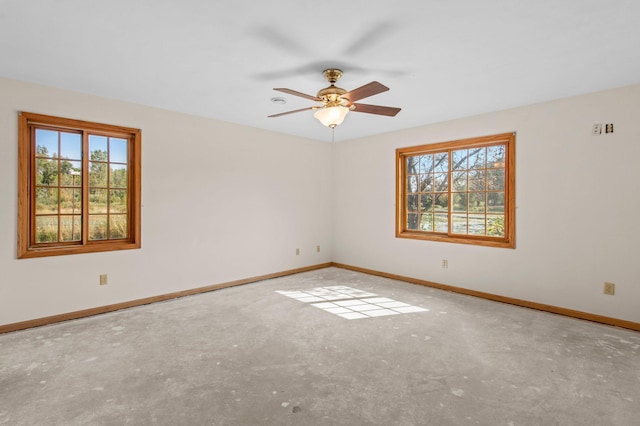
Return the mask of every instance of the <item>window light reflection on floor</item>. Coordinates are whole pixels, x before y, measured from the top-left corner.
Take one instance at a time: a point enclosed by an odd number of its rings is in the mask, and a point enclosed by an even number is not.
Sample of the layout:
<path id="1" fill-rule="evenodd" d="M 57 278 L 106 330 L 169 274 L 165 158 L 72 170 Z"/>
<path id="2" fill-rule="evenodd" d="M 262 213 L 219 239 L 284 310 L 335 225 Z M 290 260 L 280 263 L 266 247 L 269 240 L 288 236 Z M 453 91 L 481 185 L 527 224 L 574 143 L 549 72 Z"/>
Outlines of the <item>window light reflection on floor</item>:
<path id="1" fill-rule="evenodd" d="M 305 290 L 281 291 L 276 292 L 304 303 L 309 303 L 313 306 L 347 319 L 358 319 L 428 311 L 427 309 L 379 296 L 375 294 L 346 286 L 328 286 Z"/>

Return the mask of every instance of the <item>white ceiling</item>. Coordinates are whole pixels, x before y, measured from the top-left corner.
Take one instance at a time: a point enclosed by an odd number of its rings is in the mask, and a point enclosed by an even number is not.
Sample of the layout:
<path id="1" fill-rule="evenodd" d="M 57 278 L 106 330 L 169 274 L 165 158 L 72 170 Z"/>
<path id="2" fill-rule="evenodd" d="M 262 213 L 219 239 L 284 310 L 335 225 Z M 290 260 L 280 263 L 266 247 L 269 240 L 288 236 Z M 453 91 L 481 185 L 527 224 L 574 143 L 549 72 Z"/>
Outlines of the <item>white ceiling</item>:
<path id="1" fill-rule="evenodd" d="M 178 0 L 0 0 L 0 76 L 123 100 L 329 142 L 332 131 L 316 121 L 310 110 L 272 119 L 268 115 L 314 105 L 312 101 L 273 91 L 273 87 L 285 87 L 313 95 L 327 84 L 321 72 L 326 68 L 339 67 L 345 72 L 337 86 L 350 90 L 377 79 L 392 90 L 360 101 L 364 103 L 403 107 L 395 118 L 352 112 L 335 131 L 335 141 L 345 140 L 584 93 L 640 83 L 640 0 L 399 0 L 395 1 L 363 0 Z M 274 95 L 286 98 L 286 106 L 269 102 Z"/>

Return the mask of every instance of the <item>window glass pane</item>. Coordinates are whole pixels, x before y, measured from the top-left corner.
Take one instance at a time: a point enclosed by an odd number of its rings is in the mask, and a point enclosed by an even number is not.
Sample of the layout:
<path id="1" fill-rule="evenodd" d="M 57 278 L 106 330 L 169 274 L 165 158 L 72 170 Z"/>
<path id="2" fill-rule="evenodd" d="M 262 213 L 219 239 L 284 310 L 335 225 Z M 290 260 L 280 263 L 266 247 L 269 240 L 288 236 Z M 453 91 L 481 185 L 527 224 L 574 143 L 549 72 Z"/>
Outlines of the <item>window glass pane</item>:
<path id="1" fill-rule="evenodd" d="M 468 181 L 469 191 L 483 191 L 486 189 L 485 182 L 485 170 L 474 170 L 469 172 Z"/>
<path id="2" fill-rule="evenodd" d="M 437 173 L 433 175 L 434 179 L 434 190 L 437 192 L 443 192 L 448 190 L 448 174 L 446 173 Z"/>
<path id="3" fill-rule="evenodd" d="M 418 209 L 418 195 L 409 195 L 408 194 L 406 203 L 407 209 L 407 211 L 412 212 L 416 212 Z"/>
<path id="4" fill-rule="evenodd" d="M 431 192 L 434 190 L 433 185 L 433 174 L 425 174 L 420 176 L 420 191 L 423 192 Z"/>
<path id="5" fill-rule="evenodd" d="M 109 226 L 109 239 L 119 239 L 126 238 L 128 234 L 127 227 L 127 219 L 126 215 L 119 214 L 117 215 L 110 215 L 109 218 L 110 223 Z"/>
<path id="6" fill-rule="evenodd" d="M 452 187 L 453 185 L 452 191 L 466 191 L 467 187 L 467 174 L 466 170 L 461 172 L 452 172 Z"/>
<path id="7" fill-rule="evenodd" d="M 115 138 L 111 137 L 113 138 L 109 138 L 110 143 L 109 148 L 109 162 L 126 163 L 127 161 L 127 139 Z"/>
<path id="8" fill-rule="evenodd" d="M 445 153 L 439 153 L 434 155 L 434 171 L 437 172 L 448 172 L 449 167 L 448 160 L 448 153 L 444 152 Z"/>
<path id="9" fill-rule="evenodd" d="M 62 160 L 60 166 L 60 186 L 69 186 L 80 187 L 82 183 L 82 178 L 81 173 L 82 165 L 80 161 L 70 161 Z"/>
<path id="10" fill-rule="evenodd" d="M 468 210 L 467 202 L 468 198 L 468 194 L 465 192 L 461 193 L 456 193 L 452 194 L 452 201 L 453 199 L 452 210 L 455 212 L 467 212 Z"/>
<path id="11" fill-rule="evenodd" d="M 127 191 L 123 190 L 110 190 L 109 207 L 109 213 L 126 213 L 128 209 L 127 208 L 128 204 L 127 203 Z"/>
<path id="12" fill-rule="evenodd" d="M 461 150 L 456 150 L 452 152 L 452 166 L 453 170 L 465 170 L 469 167 L 467 167 L 468 154 L 469 154 L 467 149 L 463 149 Z"/>
<path id="13" fill-rule="evenodd" d="M 418 176 L 412 175 L 413 176 L 408 176 L 407 181 L 407 192 L 409 193 L 413 193 L 418 192 Z"/>
<path id="14" fill-rule="evenodd" d="M 81 213 L 82 205 L 82 192 L 80 188 L 60 188 L 60 213 L 65 214 L 74 214 Z"/>
<path id="15" fill-rule="evenodd" d="M 442 194 L 436 194 L 435 197 L 434 201 L 435 205 L 435 211 L 438 212 L 444 212 L 442 211 L 448 212 L 448 194 L 444 193 Z"/>
<path id="16" fill-rule="evenodd" d="M 434 201 L 434 195 L 432 194 L 428 193 L 426 194 L 421 194 L 420 197 L 420 210 L 424 212 L 432 212 L 434 207 L 433 205 Z"/>
<path id="17" fill-rule="evenodd" d="M 36 189 L 36 215 L 47 214 L 57 214 L 59 206 L 58 201 L 58 188 L 44 188 L 40 187 Z"/>
<path id="18" fill-rule="evenodd" d="M 485 200 L 486 192 L 469 192 L 468 208 L 470 212 L 485 212 Z"/>
<path id="19" fill-rule="evenodd" d="M 487 171 L 487 190 L 505 190 L 505 169 L 494 169 Z"/>
<path id="20" fill-rule="evenodd" d="M 60 217 L 60 221 L 61 241 L 81 241 L 81 232 L 82 228 L 80 215 L 66 215 Z"/>
<path id="21" fill-rule="evenodd" d="M 40 159 L 40 158 L 36 160 L 36 185 L 52 186 L 56 186 L 58 183 L 58 162 L 55 160 Z"/>
<path id="22" fill-rule="evenodd" d="M 467 234 L 467 214 L 452 214 L 452 232 L 458 234 Z"/>
<path id="23" fill-rule="evenodd" d="M 60 132 L 60 157 L 64 159 L 75 160 L 81 160 L 82 158 L 81 151 L 82 153 L 82 139 L 80 134 L 74 133 Z"/>
<path id="24" fill-rule="evenodd" d="M 506 154 L 505 149 L 505 145 L 499 145 L 495 146 L 487 147 L 487 168 L 505 168 L 505 156 Z"/>
<path id="25" fill-rule="evenodd" d="M 419 157 L 415 156 L 410 156 L 406 158 L 406 173 L 407 175 L 414 174 L 418 174 L 419 172 L 419 167 L 418 163 L 419 161 Z"/>
<path id="26" fill-rule="evenodd" d="M 107 163 L 97 162 L 89 162 L 89 183 L 90 187 L 107 187 L 108 169 Z"/>
<path id="27" fill-rule="evenodd" d="M 108 161 L 108 138 L 104 136 L 89 135 L 89 150 L 90 154 L 89 159 L 97 161 Z"/>
<path id="28" fill-rule="evenodd" d="M 416 213 L 410 213 L 408 214 L 407 215 L 407 229 L 410 230 L 418 230 L 418 214 Z"/>
<path id="29" fill-rule="evenodd" d="M 111 164 L 110 167 L 110 187 L 115 188 L 127 188 L 127 177 L 128 179 L 127 170 L 127 165 Z"/>
<path id="30" fill-rule="evenodd" d="M 434 231 L 437 232 L 448 232 L 448 215 L 446 214 L 435 214 L 435 222 Z"/>
<path id="31" fill-rule="evenodd" d="M 469 217 L 469 226 L 468 235 L 485 235 L 485 215 L 471 214 Z"/>
<path id="32" fill-rule="evenodd" d="M 487 215 L 487 235 L 491 236 L 504 237 L 505 233 L 504 224 L 504 215 Z"/>
<path id="33" fill-rule="evenodd" d="M 49 130 L 39 129 L 35 129 L 36 139 L 36 156 L 43 157 L 47 157 L 51 158 L 58 157 L 58 132 Z"/>
<path id="34" fill-rule="evenodd" d="M 102 240 L 107 239 L 107 215 L 89 215 L 88 221 L 89 227 L 89 240 Z"/>
<path id="35" fill-rule="evenodd" d="M 482 169 L 486 168 L 486 147 L 477 148 L 469 149 L 469 157 L 468 161 L 469 169 Z"/>
<path id="36" fill-rule="evenodd" d="M 505 213 L 505 192 L 491 192 L 487 194 L 487 208 L 488 212 L 495 213 Z"/>
<path id="37" fill-rule="evenodd" d="M 420 159 L 420 173 L 429 173 L 433 171 L 433 155 L 423 155 L 419 157 Z"/>
<path id="38" fill-rule="evenodd" d="M 108 190 L 104 189 L 89 189 L 89 214 L 100 213 L 107 213 L 108 199 Z"/>
<path id="39" fill-rule="evenodd" d="M 426 214 L 422 214 L 421 217 L 420 230 L 425 231 L 433 231 L 434 229 L 434 216 L 431 212 Z"/>
<path id="40" fill-rule="evenodd" d="M 35 220 L 36 224 L 36 243 L 54 242 L 58 242 L 58 216 L 36 216 Z"/>

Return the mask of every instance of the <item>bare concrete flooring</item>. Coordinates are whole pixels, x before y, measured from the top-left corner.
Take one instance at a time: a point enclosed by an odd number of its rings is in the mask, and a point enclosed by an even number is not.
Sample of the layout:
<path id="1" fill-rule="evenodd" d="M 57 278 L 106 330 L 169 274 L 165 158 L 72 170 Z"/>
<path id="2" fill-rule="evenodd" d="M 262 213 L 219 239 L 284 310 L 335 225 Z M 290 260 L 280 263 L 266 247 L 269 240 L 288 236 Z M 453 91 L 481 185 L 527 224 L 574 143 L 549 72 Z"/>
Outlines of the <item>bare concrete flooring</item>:
<path id="1" fill-rule="evenodd" d="M 25 331 L 0 335 L 0 424 L 18 425 L 430 425 L 640 425 L 640 337 L 639 333 L 334 268 L 330 268 Z"/>

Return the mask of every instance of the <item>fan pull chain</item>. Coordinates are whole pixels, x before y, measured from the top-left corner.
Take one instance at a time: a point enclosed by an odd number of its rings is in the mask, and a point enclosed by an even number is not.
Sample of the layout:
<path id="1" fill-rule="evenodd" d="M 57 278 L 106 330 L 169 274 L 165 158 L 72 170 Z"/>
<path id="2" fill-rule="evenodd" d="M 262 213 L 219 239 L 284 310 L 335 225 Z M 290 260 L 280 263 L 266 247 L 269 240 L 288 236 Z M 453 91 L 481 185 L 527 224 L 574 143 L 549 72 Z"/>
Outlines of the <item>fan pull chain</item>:
<path id="1" fill-rule="evenodd" d="M 332 143 L 336 142 L 335 141 L 335 127 L 336 126 L 332 127 Z"/>

